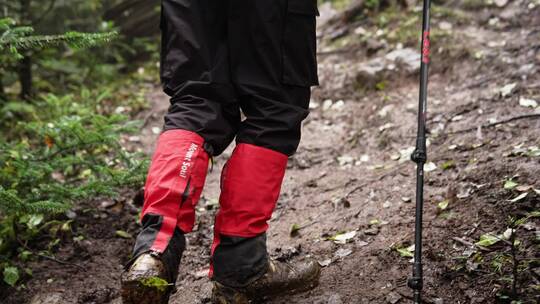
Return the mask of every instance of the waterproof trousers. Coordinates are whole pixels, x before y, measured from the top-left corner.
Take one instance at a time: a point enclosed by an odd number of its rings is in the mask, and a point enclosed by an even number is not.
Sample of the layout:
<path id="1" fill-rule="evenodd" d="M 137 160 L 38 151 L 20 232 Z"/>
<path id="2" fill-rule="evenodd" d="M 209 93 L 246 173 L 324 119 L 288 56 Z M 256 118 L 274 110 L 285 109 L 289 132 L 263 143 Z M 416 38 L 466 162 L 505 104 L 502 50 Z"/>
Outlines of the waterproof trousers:
<path id="1" fill-rule="evenodd" d="M 212 246 L 211 276 L 222 284 L 233 287 L 240 287 L 248 284 L 264 273 L 267 267 L 266 230 L 279 195 L 288 157 L 295 152 L 299 143 L 301 123 L 307 116 L 310 97 L 310 86 L 317 84 L 315 20 L 318 14 L 316 0 L 162 0 L 161 28 L 162 32 L 161 77 L 164 90 L 170 97 L 170 107 L 165 117 L 164 132 L 160 135 L 147 178 L 142 216 L 143 229 L 137 238 L 134 255 L 152 251 L 173 257 L 168 251 L 178 247 L 170 244 L 184 244 L 184 234 L 191 231 L 195 220 L 195 207 L 203 188 L 210 157 L 219 155 L 236 137 L 236 147 L 222 171 L 220 207 L 215 220 L 214 242 Z"/>

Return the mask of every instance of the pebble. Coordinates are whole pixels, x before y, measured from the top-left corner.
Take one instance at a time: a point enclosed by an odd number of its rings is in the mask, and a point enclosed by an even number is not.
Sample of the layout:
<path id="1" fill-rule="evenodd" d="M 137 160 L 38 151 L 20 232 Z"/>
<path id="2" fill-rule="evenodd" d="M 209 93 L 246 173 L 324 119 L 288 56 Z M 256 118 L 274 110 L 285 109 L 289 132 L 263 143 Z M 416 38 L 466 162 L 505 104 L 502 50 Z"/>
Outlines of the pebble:
<path id="1" fill-rule="evenodd" d="M 333 294 L 329 296 L 327 304 L 343 304 L 343 302 L 339 294 Z"/>

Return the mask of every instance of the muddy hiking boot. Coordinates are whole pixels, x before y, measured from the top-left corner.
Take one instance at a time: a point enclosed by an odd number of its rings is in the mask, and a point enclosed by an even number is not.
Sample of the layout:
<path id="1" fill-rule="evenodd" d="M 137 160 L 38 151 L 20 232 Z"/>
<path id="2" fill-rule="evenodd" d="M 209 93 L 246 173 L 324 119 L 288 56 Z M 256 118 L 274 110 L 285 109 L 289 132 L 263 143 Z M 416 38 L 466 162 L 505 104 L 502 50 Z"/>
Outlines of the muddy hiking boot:
<path id="1" fill-rule="evenodd" d="M 293 265 L 287 263 L 274 261 L 269 261 L 268 269 L 261 277 L 245 286 L 238 288 L 229 287 L 215 281 L 212 293 L 212 303 L 217 304 L 241 304 L 258 303 L 263 300 L 285 295 L 293 294 L 307 291 L 316 287 L 319 283 L 320 271 L 320 267 L 316 261 L 310 260 L 304 263 Z"/>
<path id="2" fill-rule="evenodd" d="M 161 259 L 156 255 L 152 253 L 145 253 L 136 258 L 127 271 L 122 274 L 122 287 L 121 292 L 123 304 L 156 304 L 167 303 L 170 294 L 174 286 L 174 282 L 176 278 L 172 279 Z"/>
<path id="3" fill-rule="evenodd" d="M 147 225 L 139 235 L 136 242 L 133 255 L 135 257 L 127 263 L 121 277 L 121 290 L 122 302 L 125 304 L 164 304 L 168 303 L 169 296 L 175 289 L 175 284 L 178 273 L 178 269 L 185 246 L 185 237 L 177 228 L 164 253 L 160 253 L 152 250 L 148 247 L 147 235 L 151 234 L 152 225 Z"/>

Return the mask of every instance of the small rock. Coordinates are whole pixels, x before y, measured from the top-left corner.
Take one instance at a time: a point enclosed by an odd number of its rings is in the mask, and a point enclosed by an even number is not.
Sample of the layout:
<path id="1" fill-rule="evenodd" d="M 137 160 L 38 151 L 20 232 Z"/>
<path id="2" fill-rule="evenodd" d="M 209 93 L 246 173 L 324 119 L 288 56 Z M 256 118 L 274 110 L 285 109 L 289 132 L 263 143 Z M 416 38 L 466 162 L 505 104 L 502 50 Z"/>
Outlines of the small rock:
<path id="1" fill-rule="evenodd" d="M 338 100 L 338 101 L 334 103 L 331 107 L 331 109 L 336 110 L 341 110 L 344 106 L 344 101 L 342 100 Z"/>
<path id="2" fill-rule="evenodd" d="M 351 249 L 347 249 L 341 248 L 337 250 L 334 255 L 335 256 L 338 258 L 343 258 L 349 255 L 353 252 Z"/>
<path id="3" fill-rule="evenodd" d="M 377 114 L 381 117 L 386 117 L 390 111 L 394 108 L 394 105 L 390 104 L 391 105 L 386 105 L 380 110 L 379 110 Z"/>
<path id="4" fill-rule="evenodd" d="M 534 108 L 538 107 L 538 103 L 534 100 L 533 99 L 529 99 L 522 97 L 520 97 L 519 101 L 519 105 L 523 107 L 527 107 Z"/>
<path id="5" fill-rule="evenodd" d="M 49 294 L 40 294 L 36 295 L 30 300 L 30 304 L 54 304 L 59 303 L 57 304 L 63 303 L 63 294 L 61 293 L 51 293 Z"/>
<path id="6" fill-rule="evenodd" d="M 451 23 L 446 21 L 441 21 L 439 24 L 439 28 L 442 30 L 448 31 L 452 29 L 453 27 Z"/>
<path id="7" fill-rule="evenodd" d="M 358 35 L 365 35 L 367 33 L 366 29 L 361 26 L 358 26 L 354 31 L 355 34 Z"/>
<path id="8" fill-rule="evenodd" d="M 67 210 L 65 213 L 66 217 L 71 220 L 75 219 L 77 216 L 76 212 L 75 212 L 72 210 Z"/>
<path id="9" fill-rule="evenodd" d="M 437 168 L 436 164 L 432 162 L 429 162 L 424 165 L 424 171 L 426 172 L 430 172 L 436 170 Z"/>
<path id="10" fill-rule="evenodd" d="M 433 303 L 434 304 L 444 304 L 444 302 L 442 298 L 434 298 L 432 299 Z"/>
<path id="11" fill-rule="evenodd" d="M 112 207 L 117 203 L 113 201 L 103 201 L 100 203 L 100 207 L 105 209 L 108 208 Z"/>
<path id="12" fill-rule="evenodd" d="M 508 84 L 499 89 L 499 92 L 500 94 L 503 98 L 508 96 L 512 94 L 517 85 L 517 83 L 512 83 Z"/>
<path id="13" fill-rule="evenodd" d="M 396 292 L 392 291 L 386 297 L 386 301 L 391 304 L 395 304 L 399 302 L 402 298 L 402 296 Z"/>
<path id="14" fill-rule="evenodd" d="M 329 109 L 330 109 L 333 104 L 333 101 L 331 99 L 327 99 L 323 101 L 322 109 L 325 111 Z"/>
<path id="15" fill-rule="evenodd" d="M 140 142 L 141 140 L 142 139 L 138 136 L 131 136 L 127 139 L 131 142 Z"/>
<path id="16" fill-rule="evenodd" d="M 322 267 L 326 267 L 329 266 L 332 262 L 332 260 L 330 259 L 325 259 L 327 260 L 319 261 L 318 260 L 318 264 Z"/>
<path id="17" fill-rule="evenodd" d="M 508 4 L 508 0 L 495 0 L 494 2 L 497 7 L 504 7 Z"/>
<path id="18" fill-rule="evenodd" d="M 198 279 L 203 278 L 208 276 L 208 272 L 209 270 L 205 268 L 203 269 L 201 269 L 191 274 L 194 276 L 194 277 Z"/>
<path id="19" fill-rule="evenodd" d="M 364 247 L 368 245 L 369 245 L 369 243 L 365 241 L 360 240 L 356 242 L 357 246 L 360 247 Z"/>
<path id="20" fill-rule="evenodd" d="M 371 227 L 373 228 L 369 228 L 365 230 L 364 229 L 364 234 L 367 235 L 377 235 L 379 232 L 379 228 L 377 227 Z"/>
<path id="21" fill-rule="evenodd" d="M 340 166 L 352 165 L 353 164 L 355 160 L 354 157 L 348 155 L 344 155 L 337 158 L 337 159 Z"/>
<path id="22" fill-rule="evenodd" d="M 421 56 L 419 52 L 411 48 L 402 48 L 404 49 L 395 50 L 387 54 L 385 58 L 398 64 L 401 64 L 405 69 L 407 71 L 412 73 L 420 69 L 420 60 Z"/>
<path id="23" fill-rule="evenodd" d="M 328 299 L 328 300 L 327 304 L 343 304 L 343 303 L 339 294 L 332 294 Z"/>

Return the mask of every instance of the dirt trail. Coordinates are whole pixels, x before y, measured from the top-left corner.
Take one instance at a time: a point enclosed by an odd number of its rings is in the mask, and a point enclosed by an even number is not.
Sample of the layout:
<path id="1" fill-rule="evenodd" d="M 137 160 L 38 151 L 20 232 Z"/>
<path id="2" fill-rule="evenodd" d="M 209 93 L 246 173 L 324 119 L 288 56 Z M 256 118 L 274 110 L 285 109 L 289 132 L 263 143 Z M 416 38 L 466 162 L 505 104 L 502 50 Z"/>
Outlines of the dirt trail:
<path id="1" fill-rule="evenodd" d="M 273 257 L 289 260 L 303 259 L 307 254 L 325 264 L 319 288 L 307 293 L 267 303 L 406 303 L 410 292 L 404 283 L 412 267 L 409 259 L 400 256 L 394 248 L 405 248 L 413 242 L 414 202 L 414 164 L 407 160 L 405 149 L 413 146 L 416 127 L 417 84 L 415 76 L 395 76 L 380 90 L 356 91 L 354 80 L 343 78 L 344 67 L 373 59 L 359 51 L 320 56 L 321 87 L 314 89 L 311 114 L 304 124 L 302 141 L 297 154 L 291 158 L 282 193 L 269 230 L 269 248 Z M 507 228 L 507 216 L 538 209 L 540 195 L 532 193 L 517 203 L 508 203 L 519 193 L 503 190 L 504 181 L 513 176 L 522 185 L 530 185 L 540 190 L 540 164 L 538 156 L 530 157 L 527 148 L 540 146 L 540 120 L 536 118 L 518 120 L 493 127 L 476 129 L 481 125 L 525 114 L 540 114 L 540 110 L 519 105 L 520 98 L 540 100 L 540 12 L 538 8 L 526 11 L 527 3 L 517 1 L 515 17 L 500 27 L 488 26 L 488 19 L 503 12 L 492 10 L 486 18 L 455 25 L 452 31 L 457 45 L 465 55 L 461 57 L 446 57 L 445 46 L 435 43 L 429 99 L 430 160 L 438 167 L 426 175 L 425 237 L 425 293 L 428 303 L 495 303 L 496 293 L 507 285 L 488 269 L 471 265 L 466 253 L 474 249 L 467 244 L 476 242 L 485 232 L 503 233 Z M 24 298 L 32 303 L 120 303 L 118 295 L 120 265 L 126 260 L 132 241 L 116 238 L 113 231 L 120 229 L 135 233 L 138 228 L 132 220 L 137 216 L 127 201 L 119 212 L 100 209 L 97 216 L 81 214 L 81 229 L 88 234 L 88 243 L 57 254 L 85 267 L 85 271 L 48 261 L 40 261 Z M 213 218 L 219 194 L 219 176 L 221 168 L 230 154 L 230 147 L 216 162 L 210 174 L 199 206 L 196 230 L 188 236 L 189 246 L 184 256 L 177 286 L 178 290 L 169 303 L 208 303 L 211 285 L 206 276 Z M 148 121 L 143 131 L 141 147 L 149 153 L 156 136 L 152 129 L 159 126 L 168 101 L 157 89 L 149 95 L 153 113 L 141 113 Z M 522 303 L 537 303 L 540 293 L 525 287 L 539 281 L 537 267 L 536 276 L 524 272 L 519 282 Z M 536 255 L 528 238 L 538 232 L 539 222 L 533 219 L 524 233 L 524 254 Z M 327 240 L 338 233 L 356 231 L 356 235 L 344 245 Z M 513 83 L 517 85 L 502 97 L 500 88 Z M 450 203 L 444 211 L 437 209 L 437 203 L 446 200 Z M 301 226 L 297 236 L 289 236 L 293 225 Z M 24 303 L 11 296 L 8 303 Z M 458 267 L 465 256 L 465 270 Z M 451 133 L 471 128 L 471 132 Z"/>

